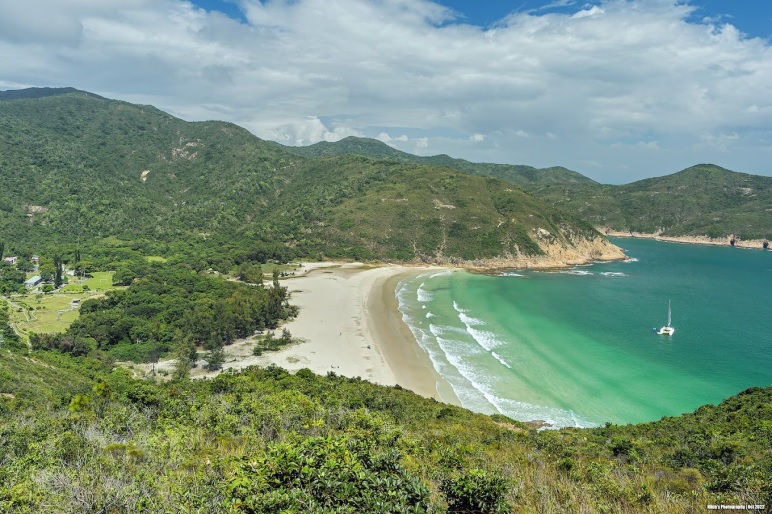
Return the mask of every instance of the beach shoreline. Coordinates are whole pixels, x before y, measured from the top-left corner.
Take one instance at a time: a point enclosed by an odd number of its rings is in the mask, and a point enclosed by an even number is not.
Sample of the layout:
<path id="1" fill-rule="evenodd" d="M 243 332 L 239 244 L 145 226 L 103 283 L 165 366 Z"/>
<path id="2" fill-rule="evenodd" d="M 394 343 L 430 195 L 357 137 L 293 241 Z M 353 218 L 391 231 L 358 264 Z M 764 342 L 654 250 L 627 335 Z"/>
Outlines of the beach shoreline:
<path id="1" fill-rule="evenodd" d="M 385 386 L 397 385 L 425 397 L 460 405 L 450 385 L 437 373 L 429 356 L 419 345 L 399 311 L 396 290 L 402 280 L 430 271 L 452 269 L 438 266 L 374 265 L 355 263 L 318 262 L 302 264 L 291 276 L 281 279 L 281 285 L 288 288 L 290 303 L 299 307 L 298 317 L 283 324 L 273 332 L 278 338 L 285 328 L 297 342 L 276 351 L 267 351 L 259 355 L 252 354 L 257 341 L 254 337 L 240 340 L 224 348 L 225 360 L 220 371 L 206 371 L 204 360 L 199 360 L 189 375 L 195 379 L 209 378 L 228 370 L 236 371 L 252 366 L 277 366 L 293 372 L 306 368 L 319 375 L 333 374 L 349 377 L 356 377 Z M 153 369 L 155 373 L 172 373 L 175 360 L 158 362 Z M 150 366 L 139 365 L 132 368 L 146 375 L 151 371 Z"/>

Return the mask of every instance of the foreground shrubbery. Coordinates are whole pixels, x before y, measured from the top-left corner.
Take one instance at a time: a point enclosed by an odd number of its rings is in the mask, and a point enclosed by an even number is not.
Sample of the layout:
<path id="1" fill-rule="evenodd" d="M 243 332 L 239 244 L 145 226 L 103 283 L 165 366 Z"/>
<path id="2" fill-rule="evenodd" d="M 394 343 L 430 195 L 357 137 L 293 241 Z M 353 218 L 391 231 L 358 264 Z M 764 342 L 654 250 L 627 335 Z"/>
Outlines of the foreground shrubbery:
<path id="1" fill-rule="evenodd" d="M 70 388 L 60 384 L 44 390 L 54 375 L 42 377 L 37 386 L 44 401 L 8 390 L 23 385 L 0 378 L 0 410 L 0 511 L 26 512 L 540 512 L 702 512 L 709 503 L 772 505 L 769 485 L 772 481 L 772 389 L 752 389 L 716 407 L 704 407 L 694 414 L 636 426 L 610 426 L 588 430 L 538 431 L 500 416 L 488 417 L 419 397 L 407 391 L 336 376 L 318 377 L 306 369 L 292 375 L 278 368 L 256 368 L 199 382 L 184 381 L 160 384 L 131 379 L 125 370 L 107 372 L 61 355 L 39 353 L 34 358 L 51 367 L 64 364 L 84 378 Z M 25 375 L 36 375 L 28 358 L 9 355 L 26 363 Z M 0 376 L 14 373 L 12 359 Z M 40 373 L 55 368 L 40 366 Z"/>

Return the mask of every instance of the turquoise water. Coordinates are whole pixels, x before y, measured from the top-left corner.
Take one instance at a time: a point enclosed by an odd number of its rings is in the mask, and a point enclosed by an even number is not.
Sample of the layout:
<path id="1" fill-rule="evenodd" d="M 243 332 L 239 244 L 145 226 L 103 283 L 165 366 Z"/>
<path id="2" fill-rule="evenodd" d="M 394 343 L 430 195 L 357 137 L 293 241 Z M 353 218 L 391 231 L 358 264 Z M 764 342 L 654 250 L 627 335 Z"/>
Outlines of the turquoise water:
<path id="1" fill-rule="evenodd" d="M 495 277 L 458 271 L 428 273 L 403 281 L 396 290 L 403 318 L 464 407 L 483 413 L 502 413 L 519 420 L 544 420 L 556 426 L 596 426 L 608 421 L 615 423 L 636 423 L 692 411 L 701 405 L 718 402 L 751 386 L 772 385 L 772 252 L 669 243 L 635 239 L 614 239 L 626 252 L 629 261 L 597 264 L 558 272 L 512 271 Z M 672 303 L 674 336 L 659 336 L 652 329 L 666 324 L 669 299 Z"/>

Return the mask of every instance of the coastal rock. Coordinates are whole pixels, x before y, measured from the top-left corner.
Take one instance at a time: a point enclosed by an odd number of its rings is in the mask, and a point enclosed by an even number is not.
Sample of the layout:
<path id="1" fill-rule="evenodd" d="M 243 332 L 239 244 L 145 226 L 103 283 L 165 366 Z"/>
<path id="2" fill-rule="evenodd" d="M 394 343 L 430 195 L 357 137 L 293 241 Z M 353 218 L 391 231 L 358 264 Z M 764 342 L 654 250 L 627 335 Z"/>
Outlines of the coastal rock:
<path id="1" fill-rule="evenodd" d="M 510 254 L 491 259 L 465 260 L 458 257 L 438 257 L 430 258 L 422 254 L 421 262 L 426 264 L 428 258 L 432 264 L 448 266 L 454 266 L 477 270 L 508 269 L 548 269 L 563 268 L 590 263 L 596 261 L 606 261 L 621 260 L 625 258 L 623 250 L 610 242 L 606 238 L 599 235 L 593 238 L 578 235 L 574 235 L 569 239 L 559 239 L 555 237 L 547 237 L 538 239 L 539 246 L 544 253 L 540 255 Z"/>

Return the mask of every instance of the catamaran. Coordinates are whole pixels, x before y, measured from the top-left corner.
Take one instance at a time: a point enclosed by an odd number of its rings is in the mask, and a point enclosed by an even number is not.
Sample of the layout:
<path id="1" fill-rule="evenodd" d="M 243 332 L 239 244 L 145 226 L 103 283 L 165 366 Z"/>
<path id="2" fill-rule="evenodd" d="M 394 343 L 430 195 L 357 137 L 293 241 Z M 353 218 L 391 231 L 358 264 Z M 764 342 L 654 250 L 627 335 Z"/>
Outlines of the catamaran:
<path id="1" fill-rule="evenodd" d="M 661 335 L 673 335 L 675 330 L 671 325 L 672 320 L 671 319 L 671 305 L 669 300 L 668 309 L 668 318 L 667 325 L 660 328 L 657 333 Z"/>

